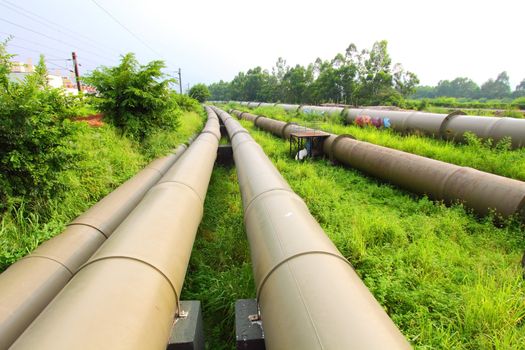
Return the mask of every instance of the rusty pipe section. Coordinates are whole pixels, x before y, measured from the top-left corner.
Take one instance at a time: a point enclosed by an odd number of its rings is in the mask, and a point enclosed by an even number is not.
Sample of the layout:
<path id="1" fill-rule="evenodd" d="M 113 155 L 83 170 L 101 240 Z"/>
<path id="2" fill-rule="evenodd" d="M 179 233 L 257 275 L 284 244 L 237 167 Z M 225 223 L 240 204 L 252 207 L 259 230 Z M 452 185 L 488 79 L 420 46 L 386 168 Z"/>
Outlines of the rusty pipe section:
<path id="1" fill-rule="evenodd" d="M 495 143 L 507 138 L 511 138 L 511 147 L 515 149 L 525 147 L 525 119 L 498 117 L 470 116 L 460 111 L 456 111 L 448 114 L 431 113 L 415 111 L 394 111 L 375 109 L 345 108 L 339 107 L 306 105 L 274 104 L 288 112 L 300 112 L 308 114 L 317 114 L 335 117 L 341 116 L 349 124 L 353 123 L 358 116 L 368 116 L 374 118 L 389 118 L 392 129 L 401 132 L 420 132 L 430 136 L 456 142 L 465 142 L 464 134 L 469 131 L 482 139 L 492 139 Z M 247 102 L 241 105 L 251 108 L 270 104 Z"/>
<path id="2" fill-rule="evenodd" d="M 154 185 L 185 151 L 186 145 L 181 145 L 170 155 L 153 161 L 148 166 L 105 197 L 81 215 L 72 221 L 63 232 L 39 246 L 35 251 L 10 266 L 5 272 L 0 275 L 0 350 L 9 347 L 72 277 L 81 265 L 87 261 L 141 200 L 149 189 Z"/>
<path id="3" fill-rule="evenodd" d="M 100 248 L 79 270 L 67 285 L 16 341 L 13 345 L 14 349 L 165 349 L 174 318 L 180 311 L 178 302 L 196 232 L 202 216 L 204 200 L 216 156 L 219 139 L 212 132 L 202 132 L 157 184 L 150 189 L 144 198 Z M 212 111 L 207 124 L 219 128 L 218 118 Z"/>
<path id="4" fill-rule="evenodd" d="M 449 204 L 459 202 L 481 215 L 486 215 L 493 211 L 505 217 L 517 214 L 525 221 L 525 183 L 520 181 L 484 172 L 468 167 L 463 167 L 448 163 L 356 140 L 348 135 L 332 135 L 323 142 L 323 151 L 331 160 L 339 162 L 418 194 L 423 194 L 437 200 L 442 200 Z M 264 130 L 274 133 L 275 127 L 269 128 L 269 121 L 260 122 L 268 118 L 258 115 L 254 124 Z M 240 118 L 245 118 L 249 114 L 238 111 L 231 111 Z M 284 132 L 280 137 L 288 138 Z"/>
<path id="5" fill-rule="evenodd" d="M 264 328 L 266 349 L 407 349 L 411 347 L 357 275 L 347 260 L 340 253 L 310 213 L 301 198 L 295 194 L 247 131 L 239 132 L 240 124 L 225 112 L 219 112 L 219 116 L 225 124 L 230 135 L 243 203 L 245 222 L 250 247 L 258 299 Z"/>

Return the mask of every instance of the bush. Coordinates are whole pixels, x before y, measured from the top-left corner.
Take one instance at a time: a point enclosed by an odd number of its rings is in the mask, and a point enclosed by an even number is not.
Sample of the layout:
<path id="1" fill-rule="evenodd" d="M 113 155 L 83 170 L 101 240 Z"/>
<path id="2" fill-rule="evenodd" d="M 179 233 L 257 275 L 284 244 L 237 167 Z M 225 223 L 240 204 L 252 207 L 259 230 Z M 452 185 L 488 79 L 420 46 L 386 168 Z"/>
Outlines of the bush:
<path id="1" fill-rule="evenodd" d="M 202 84 L 196 84 L 191 88 L 189 92 L 189 96 L 195 99 L 201 103 L 205 102 L 211 95 L 206 85 Z"/>
<path id="2" fill-rule="evenodd" d="M 161 72 L 165 66 L 162 61 L 153 61 L 145 65 L 140 65 L 132 52 L 122 57 L 120 65 L 115 67 L 104 67 L 97 69 L 83 80 L 95 87 L 99 93 L 95 103 L 105 115 L 105 120 L 113 124 L 125 134 L 142 142 L 151 131 L 174 129 L 178 126 L 178 119 L 181 111 L 172 96 L 169 86 L 173 79 L 163 79 L 167 76 Z"/>
<path id="3" fill-rule="evenodd" d="M 198 101 L 197 100 L 186 95 L 180 94 L 173 92 L 172 94 L 172 98 L 174 101 L 182 110 L 190 112 L 191 111 L 196 112 L 200 112 L 201 108 Z"/>
<path id="4" fill-rule="evenodd" d="M 521 97 L 517 98 L 512 101 L 512 105 L 515 106 L 520 109 L 525 109 L 525 97 Z"/>
<path id="5" fill-rule="evenodd" d="M 70 113 L 69 109 L 72 104 L 72 98 L 65 95 L 61 90 L 48 88 L 46 79 L 47 71 L 42 57 L 33 74 L 29 75 L 23 82 L 10 82 L 7 75 L 9 71 L 8 55 L 4 43 L 0 45 L 0 80 L 2 87 L 0 94 L 0 208 L 5 209 L 7 196 L 25 196 L 35 199 L 45 198 L 59 186 L 57 175 L 59 171 L 66 168 L 74 155 L 68 148 L 66 138 L 74 132 L 74 125 L 66 118 Z"/>

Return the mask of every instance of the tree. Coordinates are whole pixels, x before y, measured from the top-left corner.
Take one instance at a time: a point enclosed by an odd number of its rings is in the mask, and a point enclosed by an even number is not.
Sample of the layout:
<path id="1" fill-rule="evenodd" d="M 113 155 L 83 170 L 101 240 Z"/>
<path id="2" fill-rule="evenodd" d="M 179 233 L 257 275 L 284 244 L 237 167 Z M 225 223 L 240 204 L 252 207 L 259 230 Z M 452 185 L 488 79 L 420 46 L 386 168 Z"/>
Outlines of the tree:
<path id="1" fill-rule="evenodd" d="M 518 97 L 524 97 L 525 95 L 525 79 L 523 79 L 516 87 L 514 92 L 513 93 L 513 97 L 517 98 Z"/>
<path id="2" fill-rule="evenodd" d="M 380 103 L 383 97 L 387 95 L 389 91 L 393 91 L 393 79 L 390 67 L 391 63 L 391 59 L 387 51 L 387 41 L 384 40 L 379 42 L 375 42 L 371 51 L 364 51 L 363 53 L 364 59 L 360 74 L 362 86 L 360 90 L 360 96 L 365 103 L 370 104 Z"/>
<path id="3" fill-rule="evenodd" d="M 227 101 L 231 99 L 231 88 L 230 83 L 221 80 L 217 83 L 214 83 L 208 86 L 208 87 L 210 94 L 211 99 L 217 101 Z"/>
<path id="4" fill-rule="evenodd" d="M 174 79 L 166 79 L 166 75 L 161 71 L 165 66 L 164 62 L 157 60 L 141 66 L 131 52 L 122 57 L 120 65 L 113 67 L 102 67 L 95 70 L 88 76 L 83 79 L 96 88 L 98 92 L 96 102 L 100 110 L 105 113 L 105 120 L 113 124 L 125 134 L 142 141 L 152 131 L 156 129 L 175 129 L 178 125 L 178 119 L 180 112 L 169 85 Z"/>
<path id="5" fill-rule="evenodd" d="M 498 99 L 508 97 L 511 95 L 511 90 L 510 85 L 509 78 L 508 74 L 504 71 L 497 76 L 496 80 L 490 79 L 483 84 L 482 84 L 480 93 L 481 97 L 492 99 Z"/>
<path id="6" fill-rule="evenodd" d="M 75 132 L 74 125 L 66 118 L 70 115 L 74 98 L 66 95 L 61 90 L 50 88 L 47 83 L 47 70 L 42 55 L 33 73 L 29 74 L 23 82 L 13 82 L 9 80 L 10 64 L 9 60 L 12 56 L 6 51 L 6 42 L 0 44 L 0 204 L 0 209 L 3 209 L 7 196 L 24 196 L 29 202 L 42 200 L 60 188 L 59 173 L 70 165 L 75 156 L 68 144 L 69 136 Z"/>
<path id="7" fill-rule="evenodd" d="M 203 84 L 195 84 L 189 91 L 189 95 L 190 97 L 195 99 L 201 103 L 203 103 L 211 96 L 210 91 L 209 91 L 207 86 Z"/>
<path id="8" fill-rule="evenodd" d="M 415 92 L 415 88 L 418 83 L 419 85 L 419 80 L 415 73 L 403 70 L 402 64 L 396 64 L 394 67 L 393 77 L 394 83 L 394 87 L 403 97 L 407 97 L 411 95 Z"/>
<path id="9" fill-rule="evenodd" d="M 459 98 L 463 97 L 468 98 L 476 98 L 479 96 L 480 90 L 479 86 L 475 82 L 470 79 L 466 77 L 458 77 L 451 81 L 445 80 L 439 82 L 436 88 L 436 96 L 441 97 L 452 97 Z"/>

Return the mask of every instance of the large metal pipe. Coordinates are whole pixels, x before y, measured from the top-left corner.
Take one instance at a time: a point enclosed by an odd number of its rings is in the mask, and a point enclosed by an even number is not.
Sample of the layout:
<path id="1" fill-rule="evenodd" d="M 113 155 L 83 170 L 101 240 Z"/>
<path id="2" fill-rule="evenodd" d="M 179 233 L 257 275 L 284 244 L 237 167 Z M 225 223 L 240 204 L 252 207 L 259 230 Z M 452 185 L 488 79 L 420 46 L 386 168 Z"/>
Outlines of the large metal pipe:
<path id="1" fill-rule="evenodd" d="M 525 119 L 501 117 L 469 116 L 460 111 L 456 111 L 449 114 L 430 113 L 415 111 L 393 111 L 378 109 L 371 109 L 347 108 L 327 106 L 299 105 L 276 104 L 276 106 L 282 108 L 287 111 L 319 114 L 331 116 L 342 116 L 349 125 L 354 122 L 357 117 L 365 115 L 374 118 L 388 118 L 392 129 L 401 132 L 421 132 L 427 135 L 458 142 L 465 141 L 464 134 L 469 131 L 484 140 L 491 138 L 495 143 L 507 138 L 511 138 L 511 148 L 525 147 Z M 249 101 L 245 106 L 252 107 Z"/>
<path id="2" fill-rule="evenodd" d="M 204 199 L 216 156 L 219 140 L 212 132 L 202 132 L 155 186 L 150 189 L 144 198 L 100 248 L 79 270 L 67 285 L 16 341 L 13 345 L 14 349 L 165 349 L 174 317 L 180 310 L 178 302 L 196 232 L 202 216 Z M 218 118 L 214 114 L 208 119 L 207 126 L 219 129 Z"/>
<path id="3" fill-rule="evenodd" d="M 275 106 L 283 109 L 288 112 L 297 112 L 300 106 L 301 105 L 289 104 L 276 104 Z"/>
<path id="4" fill-rule="evenodd" d="M 336 248 L 310 213 L 302 199 L 293 192 L 258 144 L 253 139 L 230 115 L 219 111 L 219 116 L 226 126 L 231 139 L 244 210 L 245 224 L 250 245 L 254 274 L 264 331 L 266 349 L 407 349 L 411 347 L 357 275 L 349 263 Z"/>
<path id="5" fill-rule="evenodd" d="M 342 112 L 343 112 L 344 108 L 340 107 L 322 106 L 304 105 L 300 107 L 298 111 L 307 114 L 313 114 L 324 115 L 332 117 L 336 117 L 341 116 Z"/>
<path id="6" fill-rule="evenodd" d="M 484 172 L 468 167 L 464 167 L 392 149 L 357 140 L 347 135 L 331 135 L 323 142 L 323 151 L 331 159 L 347 165 L 415 193 L 427 195 L 435 200 L 443 200 L 448 203 L 459 202 L 481 215 L 486 215 L 493 211 L 505 217 L 517 214 L 525 221 L 525 183 L 520 181 Z M 261 116 L 255 116 L 245 112 L 232 111 L 232 113 L 242 118 L 255 120 L 255 124 L 265 130 L 275 134 L 275 127 L 269 127 L 273 124 Z M 288 138 L 284 134 L 280 137 Z"/>
<path id="7" fill-rule="evenodd" d="M 86 262 L 140 201 L 148 190 L 154 185 L 185 151 L 186 145 L 181 145 L 172 154 L 154 161 L 132 178 L 123 184 L 81 215 L 72 221 L 63 232 L 43 244 L 30 254 L 12 265 L 0 276 L 0 349 L 8 348 L 66 284 L 82 264 Z"/>
<path id="8" fill-rule="evenodd" d="M 516 148 L 525 147 L 525 119 L 474 116 L 468 116 L 461 112 L 455 112 L 448 114 L 429 113 L 410 111 L 390 111 L 367 109 L 348 109 L 344 111 L 347 123 L 352 123 L 357 116 L 364 115 L 380 118 L 389 118 L 393 129 L 404 132 L 411 131 L 421 131 L 426 134 L 444 138 L 448 140 L 459 141 L 464 141 L 464 133 L 470 132 L 483 139 L 491 139 L 497 142 L 505 138 L 511 138 L 511 147 Z"/>

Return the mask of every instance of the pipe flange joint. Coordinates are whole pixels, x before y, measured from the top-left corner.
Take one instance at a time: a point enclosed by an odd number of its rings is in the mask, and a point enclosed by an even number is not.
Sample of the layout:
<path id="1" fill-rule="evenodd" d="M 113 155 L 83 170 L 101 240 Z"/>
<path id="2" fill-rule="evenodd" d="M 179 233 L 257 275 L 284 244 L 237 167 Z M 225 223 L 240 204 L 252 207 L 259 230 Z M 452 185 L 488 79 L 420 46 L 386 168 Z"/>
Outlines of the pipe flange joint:
<path id="1" fill-rule="evenodd" d="M 334 163 L 337 161 L 334 156 L 334 149 L 336 145 L 339 141 L 343 139 L 348 138 L 355 140 L 357 139 L 352 135 L 348 134 L 342 134 L 338 136 L 337 136 L 330 146 L 329 153 L 328 155 L 331 162 Z"/>
<path id="2" fill-rule="evenodd" d="M 288 138 L 286 136 L 285 133 L 286 128 L 292 125 L 299 125 L 295 122 L 289 122 L 285 124 L 281 130 L 281 138 L 286 139 Z"/>
<path id="3" fill-rule="evenodd" d="M 448 122 L 458 116 L 462 115 L 466 115 L 466 113 L 460 110 L 457 110 L 447 115 L 443 120 L 440 126 L 439 131 L 439 137 L 444 138 L 446 137 L 446 129 Z"/>

